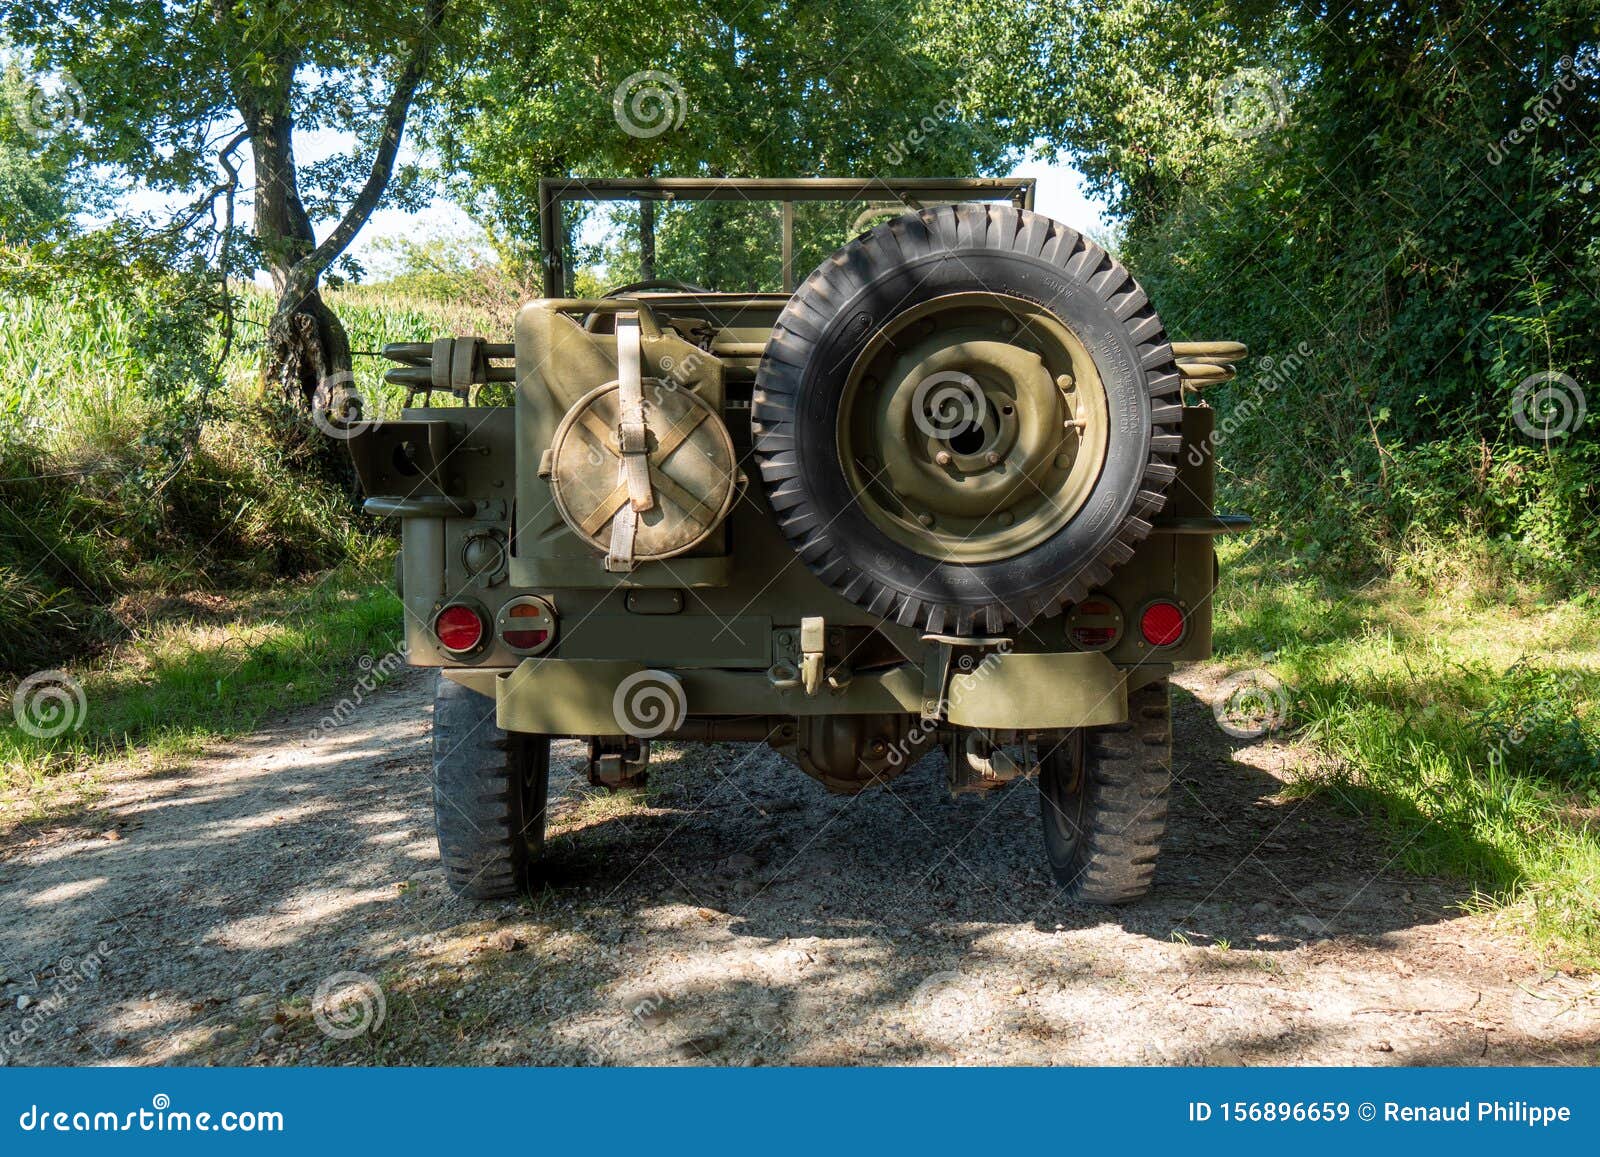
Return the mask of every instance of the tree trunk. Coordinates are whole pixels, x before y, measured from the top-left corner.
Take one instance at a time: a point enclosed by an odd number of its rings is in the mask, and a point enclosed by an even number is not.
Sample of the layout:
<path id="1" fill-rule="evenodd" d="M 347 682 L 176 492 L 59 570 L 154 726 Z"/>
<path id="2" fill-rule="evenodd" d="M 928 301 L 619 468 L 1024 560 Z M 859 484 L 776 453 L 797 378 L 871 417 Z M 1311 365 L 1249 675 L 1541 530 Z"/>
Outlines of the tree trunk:
<path id="1" fill-rule="evenodd" d="M 353 378 L 348 336 L 337 316 L 321 297 L 319 282 L 324 270 L 343 253 L 376 208 L 391 177 L 410 107 L 429 62 L 449 0 L 427 0 L 426 16 L 417 41 L 398 67 L 384 112 L 382 128 L 368 175 L 343 216 L 319 245 L 299 192 L 293 142 L 292 98 L 296 73 L 302 63 L 298 50 L 291 47 L 271 60 L 264 81 L 260 72 L 230 77 L 234 98 L 249 133 L 255 162 L 255 229 L 279 300 L 267 331 L 263 383 L 306 411 L 333 405 Z M 212 0 L 215 17 L 224 26 L 231 20 L 226 0 Z"/>
<path id="2" fill-rule="evenodd" d="M 654 201 L 644 197 L 640 202 L 640 280 L 653 280 L 656 276 L 656 255 L 655 212 Z"/>
<path id="3" fill-rule="evenodd" d="M 299 195 L 293 144 L 293 122 L 285 88 L 279 108 L 257 110 L 250 132 L 256 175 L 254 208 L 256 231 L 278 300 L 267 332 L 262 368 L 263 384 L 303 410 L 310 410 L 320 401 L 326 403 L 334 386 L 351 381 L 352 364 L 348 337 L 339 319 L 322 299 L 318 282 L 321 272 L 295 268 L 317 248 L 312 224 Z"/>

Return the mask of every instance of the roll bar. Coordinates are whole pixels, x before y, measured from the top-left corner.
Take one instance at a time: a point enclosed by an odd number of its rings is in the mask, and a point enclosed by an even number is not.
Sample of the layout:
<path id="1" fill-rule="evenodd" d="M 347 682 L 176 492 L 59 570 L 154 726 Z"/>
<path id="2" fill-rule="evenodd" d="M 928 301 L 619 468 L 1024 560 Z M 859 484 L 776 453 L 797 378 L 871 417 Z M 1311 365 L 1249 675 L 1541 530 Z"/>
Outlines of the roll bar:
<path id="1" fill-rule="evenodd" d="M 1032 209 L 1036 181 L 1032 178 L 813 178 L 668 178 L 614 179 L 546 178 L 539 181 L 538 199 L 540 242 L 546 296 L 572 295 L 573 289 L 566 284 L 562 203 L 570 201 L 776 201 L 782 204 L 782 267 L 784 288 L 792 292 L 796 284 L 794 265 L 794 203 L 800 201 L 848 201 L 863 200 L 898 201 L 910 210 L 936 203 L 1007 200 L 1019 208 Z"/>

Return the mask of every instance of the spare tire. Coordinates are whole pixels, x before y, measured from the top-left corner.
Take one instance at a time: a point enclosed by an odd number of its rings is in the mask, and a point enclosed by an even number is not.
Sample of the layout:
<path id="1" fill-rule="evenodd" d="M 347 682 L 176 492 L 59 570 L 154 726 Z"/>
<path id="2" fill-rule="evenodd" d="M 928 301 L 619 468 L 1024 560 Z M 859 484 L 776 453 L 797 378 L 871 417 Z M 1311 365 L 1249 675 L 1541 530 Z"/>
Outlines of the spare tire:
<path id="1" fill-rule="evenodd" d="M 934 634 L 997 635 L 1078 600 L 1130 557 L 1163 502 L 1180 442 L 1181 401 L 1174 357 L 1159 318 L 1130 274 L 1101 247 L 1051 218 L 1007 206 L 962 203 L 907 214 L 851 241 L 813 273 L 781 312 L 760 368 L 752 408 L 755 451 L 769 500 L 784 532 L 807 565 L 828 584 L 875 614 Z"/>

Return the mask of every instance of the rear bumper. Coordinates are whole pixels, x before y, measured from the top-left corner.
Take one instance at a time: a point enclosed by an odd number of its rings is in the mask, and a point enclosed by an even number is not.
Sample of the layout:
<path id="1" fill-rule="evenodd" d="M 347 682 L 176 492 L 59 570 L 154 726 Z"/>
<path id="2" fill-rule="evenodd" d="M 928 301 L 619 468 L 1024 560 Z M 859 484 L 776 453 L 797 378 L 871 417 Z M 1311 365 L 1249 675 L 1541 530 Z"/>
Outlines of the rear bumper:
<path id="1" fill-rule="evenodd" d="M 510 670 L 446 670 L 446 676 L 496 698 L 498 724 L 507 731 L 574 736 L 637 733 L 637 713 L 628 700 L 655 687 L 663 690 L 655 700 L 677 718 L 742 716 L 913 715 L 941 719 L 956 726 L 1027 730 L 1103 726 L 1127 719 L 1127 688 L 1166 674 L 1167 667 L 1145 667 L 1136 673 L 1118 668 L 1103 655 L 1087 651 L 1043 654 L 992 654 L 966 671 L 954 665 L 939 688 L 939 676 L 907 663 L 884 671 L 857 673 L 841 688 L 824 687 L 808 696 L 801 687 L 775 684 L 765 671 L 713 669 L 664 670 L 625 660 L 528 659 Z"/>

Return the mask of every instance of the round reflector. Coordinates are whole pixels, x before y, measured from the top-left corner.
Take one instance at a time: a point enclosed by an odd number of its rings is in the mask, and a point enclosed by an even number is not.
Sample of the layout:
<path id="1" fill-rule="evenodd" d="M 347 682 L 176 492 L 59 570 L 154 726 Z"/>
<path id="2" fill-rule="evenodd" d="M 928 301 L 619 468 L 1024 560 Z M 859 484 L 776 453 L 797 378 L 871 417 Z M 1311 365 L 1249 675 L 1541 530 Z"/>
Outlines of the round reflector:
<path id="1" fill-rule="evenodd" d="M 1141 615 L 1140 624 L 1141 633 L 1148 644 L 1157 647 L 1169 647 L 1180 641 L 1184 633 L 1184 624 L 1182 612 L 1176 604 L 1166 601 L 1157 601 L 1148 605 Z"/>
<path id="2" fill-rule="evenodd" d="M 445 650 L 458 653 L 471 651 L 481 643 L 484 635 L 484 623 L 479 614 L 469 606 L 454 605 L 443 608 L 435 618 L 434 633 Z"/>

